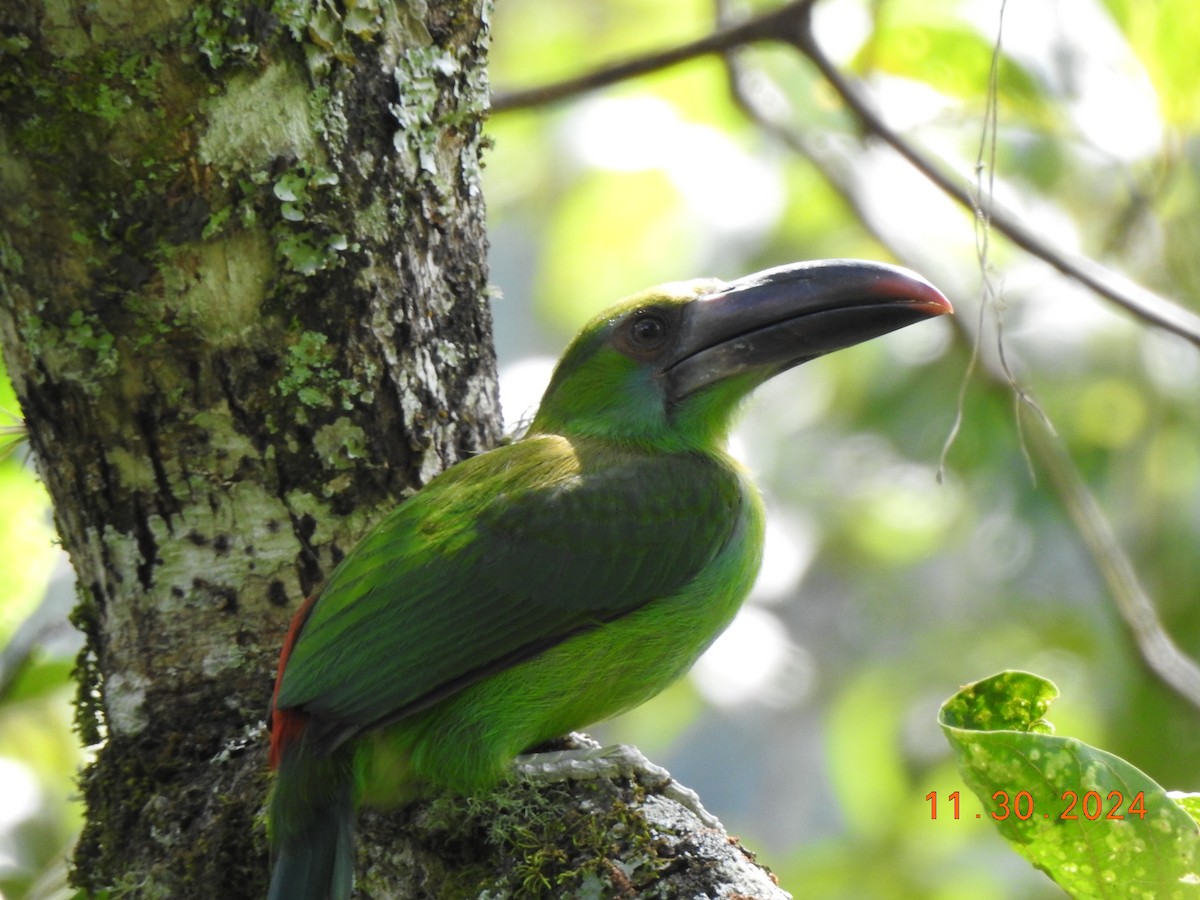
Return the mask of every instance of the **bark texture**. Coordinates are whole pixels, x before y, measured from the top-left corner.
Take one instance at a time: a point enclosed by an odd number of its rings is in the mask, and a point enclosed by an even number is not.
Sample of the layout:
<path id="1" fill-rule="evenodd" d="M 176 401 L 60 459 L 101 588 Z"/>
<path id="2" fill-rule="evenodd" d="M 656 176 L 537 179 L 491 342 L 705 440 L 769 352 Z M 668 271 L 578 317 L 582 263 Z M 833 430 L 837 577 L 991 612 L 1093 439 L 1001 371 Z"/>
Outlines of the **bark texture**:
<path id="1" fill-rule="evenodd" d="M 265 783 L 260 736 L 278 645 L 292 611 L 371 522 L 444 466 L 497 440 L 497 403 L 486 288 L 484 214 L 477 172 L 486 81 L 484 0 L 433 4 L 358 3 L 15 0 L 0 8 L 0 339 L 80 589 L 76 621 L 88 639 L 80 664 L 79 729 L 97 756 L 81 780 L 88 818 L 74 864 L 77 884 L 149 897 L 260 896 L 265 872 L 260 817 Z"/>

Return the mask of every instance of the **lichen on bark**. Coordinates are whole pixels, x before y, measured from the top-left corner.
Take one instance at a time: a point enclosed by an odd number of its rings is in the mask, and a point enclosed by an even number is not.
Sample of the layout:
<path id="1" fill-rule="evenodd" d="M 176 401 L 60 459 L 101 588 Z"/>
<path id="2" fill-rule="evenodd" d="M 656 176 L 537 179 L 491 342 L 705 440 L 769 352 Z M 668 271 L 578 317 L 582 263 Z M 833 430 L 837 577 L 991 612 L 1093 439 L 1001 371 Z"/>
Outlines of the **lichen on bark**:
<path id="1" fill-rule="evenodd" d="M 9 4 L 0 14 L 0 342 L 80 586 L 76 622 L 88 639 L 80 664 L 79 730 L 97 754 L 80 782 L 88 813 L 72 876 L 79 886 L 153 897 L 255 896 L 265 878 L 260 811 L 265 789 L 261 731 L 279 639 L 291 612 L 372 521 L 445 466 L 496 441 L 498 433 L 478 161 L 486 87 L 483 0 L 427 7 L 392 3 L 239 2 L 69 4 L 50 0 Z"/>

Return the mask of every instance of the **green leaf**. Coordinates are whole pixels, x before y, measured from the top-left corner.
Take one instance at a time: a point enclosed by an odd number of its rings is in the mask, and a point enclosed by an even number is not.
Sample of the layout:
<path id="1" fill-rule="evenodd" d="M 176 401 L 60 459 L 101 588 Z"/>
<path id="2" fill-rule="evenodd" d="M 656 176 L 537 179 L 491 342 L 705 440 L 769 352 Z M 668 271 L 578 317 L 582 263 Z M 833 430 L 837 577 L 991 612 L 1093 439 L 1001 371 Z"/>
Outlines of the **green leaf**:
<path id="1" fill-rule="evenodd" d="M 1008 671 L 964 687 L 943 705 L 938 720 L 955 753 L 963 779 L 980 798 L 1002 835 L 1023 855 L 1076 898 L 1200 898 L 1197 862 L 1200 857 L 1200 828 L 1178 800 L 1129 762 L 1072 738 L 1054 736 L 1044 716 L 1059 690 L 1049 681 L 1027 672 Z"/>
<path id="2" fill-rule="evenodd" d="M 1157 0 L 1152 4 L 1131 0 L 1105 0 L 1107 6 L 1122 29 L 1149 75 L 1159 99 L 1159 111 L 1170 124 L 1181 127 L 1194 127 L 1200 120 L 1200 93 L 1195 90 L 1200 74 L 1200 56 L 1194 52 L 1194 40 L 1200 25 L 1200 6 L 1191 0 Z"/>
<path id="3" fill-rule="evenodd" d="M 1200 823 L 1200 794 L 1179 792 L 1171 791 L 1168 795 L 1196 820 Z"/>
<path id="4" fill-rule="evenodd" d="M 879 18 L 871 38 L 858 55 L 857 65 L 861 69 L 872 68 L 926 85 L 944 95 L 976 102 L 981 86 L 988 84 L 995 38 L 992 34 L 982 34 L 973 24 L 957 20 L 945 10 L 938 19 L 928 6 L 925 15 L 899 15 L 894 11 Z M 1019 61 L 1006 54 L 1001 54 L 996 82 L 1002 85 L 1006 110 L 1047 126 L 1053 125 L 1055 113 L 1038 82 Z"/>

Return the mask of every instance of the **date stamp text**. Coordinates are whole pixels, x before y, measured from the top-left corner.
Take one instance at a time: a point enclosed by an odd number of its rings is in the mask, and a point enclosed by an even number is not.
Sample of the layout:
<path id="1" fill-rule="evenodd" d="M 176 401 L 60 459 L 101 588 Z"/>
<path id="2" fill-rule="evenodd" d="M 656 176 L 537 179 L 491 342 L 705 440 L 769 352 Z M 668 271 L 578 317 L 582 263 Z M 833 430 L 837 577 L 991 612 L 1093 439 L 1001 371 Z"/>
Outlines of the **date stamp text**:
<path id="1" fill-rule="evenodd" d="M 1105 796 L 1097 791 L 1088 791 L 1081 795 L 1070 789 L 1062 793 L 1059 804 L 1052 810 L 1037 809 L 1033 795 L 1028 791 L 1011 792 L 999 789 L 990 796 L 994 805 L 989 814 L 994 820 L 1003 821 L 1011 817 L 1024 821 L 1038 817 L 1046 819 L 1055 818 L 1061 820 L 1122 820 L 1128 817 L 1144 819 L 1146 815 L 1144 792 L 1140 791 L 1127 800 L 1121 791 L 1112 790 Z M 939 809 L 939 797 L 937 790 L 928 792 L 924 799 L 929 802 L 931 819 L 938 820 L 940 811 L 944 816 L 946 808 Z M 953 820 L 960 820 L 960 791 L 953 791 L 945 796 Z M 976 813 L 974 818 L 982 818 L 982 813 Z"/>

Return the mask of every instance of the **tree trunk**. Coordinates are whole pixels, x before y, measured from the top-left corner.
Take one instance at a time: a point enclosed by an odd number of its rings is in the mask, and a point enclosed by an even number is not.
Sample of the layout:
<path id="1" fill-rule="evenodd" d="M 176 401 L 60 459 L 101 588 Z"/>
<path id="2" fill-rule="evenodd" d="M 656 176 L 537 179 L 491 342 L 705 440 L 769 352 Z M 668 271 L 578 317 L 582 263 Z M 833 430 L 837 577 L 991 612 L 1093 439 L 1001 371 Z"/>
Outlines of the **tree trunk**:
<path id="1" fill-rule="evenodd" d="M 260 895 L 265 875 L 261 811 L 266 785 L 260 736 L 280 640 L 290 615 L 371 522 L 448 464 L 497 440 L 498 425 L 478 156 L 486 96 L 483 0 L 418 5 L 274 3 L 51 2 L 6 4 L 0 14 L 0 211 L 2 217 L 0 335 L 34 450 L 80 584 L 76 620 L 88 643 L 79 663 L 79 731 L 97 756 L 81 779 L 87 819 L 75 858 L 74 880 L 88 889 L 132 889 L 137 896 L 232 897 Z"/>
<path id="2" fill-rule="evenodd" d="M 449 463 L 493 444 L 500 434 L 486 287 L 484 213 L 478 175 L 486 81 L 487 0 L 425 4 L 128 0 L 9 0 L 0 11 L 0 343 L 80 586 L 75 620 L 87 639 L 78 663 L 78 729 L 96 756 L 80 779 L 86 817 L 71 876 L 86 892 L 139 897 L 234 898 L 263 896 L 267 869 L 262 813 L 267 786 L 263 721 L 280 643 L 291 615 L 369 525 Z M 450 798 L 363 819 L 359 893 L 375 897 L 475 896 L 487 889 L 523 896 L 560 896 L 601 886 L 604 896 L 782 895 L 722 831 L 683 813 L 662 773 L 622 768 L 609 781 L 506 788 L 484 804 Z"/>

